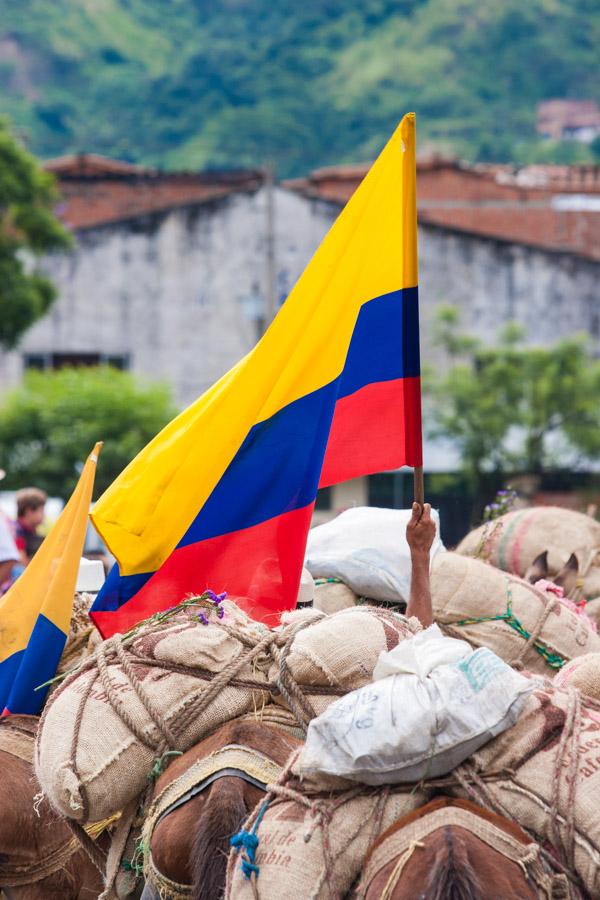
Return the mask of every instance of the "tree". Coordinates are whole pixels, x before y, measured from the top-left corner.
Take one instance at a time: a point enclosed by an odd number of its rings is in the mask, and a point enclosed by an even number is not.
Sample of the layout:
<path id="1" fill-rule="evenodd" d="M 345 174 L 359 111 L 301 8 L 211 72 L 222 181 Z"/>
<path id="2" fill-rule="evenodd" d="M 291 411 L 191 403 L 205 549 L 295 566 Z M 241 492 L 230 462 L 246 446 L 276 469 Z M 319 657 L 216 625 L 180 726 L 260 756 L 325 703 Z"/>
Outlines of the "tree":
<path id="1" fill-rule="evenodd" d="M 570 462 L 575 454 L 588 458 L 600 452 L 600 361 L 594 358 L 585 337 L 568 338 L 548 347 L 524 347 L 521 329 L 512 323 L 505 329 L 497 346 L 487 347 L 477 339 L 460 334 L 458 311 L 446 305 L 439 310 L 434 341 L 445 350 L 449 368 L 437 375 L 431 372 L 426 374 L 425 389 L 432 399 L 432 421 L 428 428 L 429 436 L 450 438 L 460 450 L 464 470 L 473 487 L 477 507 L 482 506 L 484 492 L 497 488 L 508 473 L 540 474 Z"/>
<path id="2" fill-rule="evenodd" d="M 14 489 L 30 484 L 40 487 L 52 495 L 68 498 L 75 485 L 81 466 L 97 440 L 105 441 L 98 465 L 94 496 L 99 495 L 114 479 L 137 453 L 175 414 L 167 387 L 159 384 L 141 384 L 131 375 L 107 367 L 95 368 L 64 369 L 54 372 L 28 372 L 23 385 L 6 396 L 0 408 L 0 465 L 8 473 L 2 487 Z"/>
<path id="3" fill-rule="evenodd" d="M 53 209 L 57 194 L 53 177 L 42 169 L 34 157 L 21 147 L 10 133 L 6 123 L 0 119 L 0 345 L 8 349 L 15 346 L 20 336 L 38 318 L 45 314 L 57 294 L 50 281 L 35 269 L 35 261 L 39 255 L 54 250 L 68 248 L 71 243 L 71 236 L 54 216 Z"/>

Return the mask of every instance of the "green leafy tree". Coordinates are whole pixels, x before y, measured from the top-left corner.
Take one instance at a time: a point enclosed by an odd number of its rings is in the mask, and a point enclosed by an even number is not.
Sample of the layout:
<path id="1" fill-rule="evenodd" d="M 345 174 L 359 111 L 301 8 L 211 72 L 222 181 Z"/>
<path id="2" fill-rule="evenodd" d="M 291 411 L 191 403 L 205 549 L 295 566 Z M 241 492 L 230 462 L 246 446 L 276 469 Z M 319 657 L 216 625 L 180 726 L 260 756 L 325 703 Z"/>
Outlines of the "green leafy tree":
<path id="1" fill-rule="evenodd" d="M 81 466 L 97 440 L 104 440 L 104 445 L 98 466 L 95 487 L 96 497 L 106 488 L 139 451 L 176 413 L 167 387 L 160 384 L 142 384 L 131 375 L 106 367 L 95 368 L 63 369 L 56 372 L 28 372 L 23 385 L 6 396 L 0 410 L 0 465 L 8 472 L 3 487 L 14 489 L 30 484 L 40 487 L 52 495 L 68 498 L 75 485 Z"/>
<path id="2" fill-rule="evenodd" d="M 427 373 L 424 386 L 431 398 L 432 420 L 428 427 L 430 436 L 450 438 L 460 450 L 464 471 L 472 484 L 478 511 L 487 496 L 500 485 L 507 474 L 524 473 L 538 474 L 558 468 L 575 454 L 590 458 L 600 452 L 600 362 L 594 358 L 585 338 L 568 338 L 548 347 L 524 347 L 521 329 L 513 324 L 506 328 L 497 347 L 486 347 L 477 339 L 461 334 L 458 312 L 452 307 L 442 307 L 437 316 L 435 341 L 445 352 L 449 368 L 439 374 Z"/>
<path id="3" fill-rule="evenodd" d="M 34 263 L 40 254 L 70 246 L 71 236 L 54 216 L 53 207 L 57 197 L 54 181 L 51 175 L 43 170 L 34 157 L 21 147 L 10 133 L 5 122 L 0 119 L 0 346 L 12 348 L 24 331 L 38 318 L 46 312 L 56 295 L 55 289 L 49 280 L 35 270 Z"/>

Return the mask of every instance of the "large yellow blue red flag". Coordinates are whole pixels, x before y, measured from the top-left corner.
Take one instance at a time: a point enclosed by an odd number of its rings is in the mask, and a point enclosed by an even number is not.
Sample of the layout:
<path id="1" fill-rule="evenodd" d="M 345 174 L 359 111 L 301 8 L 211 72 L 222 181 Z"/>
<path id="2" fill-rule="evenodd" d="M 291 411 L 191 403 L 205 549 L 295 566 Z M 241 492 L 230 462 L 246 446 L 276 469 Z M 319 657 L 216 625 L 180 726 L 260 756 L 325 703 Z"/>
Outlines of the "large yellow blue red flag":
<path id="1" fill-rule="evenodd" d="M 92 618 L 105 637 L 206 588 L 227 592 L 255 618 L 274 624 L 282 611 L 295 605 L 309 524 L 318 488 L 379 471 L 421 463 L 420 377 L 417 284 L 415 116 L 407 114 L 331 229 L 268 330 L 254 350 L 169 425 L 132 462 L 101 497 L 92 514 L 94 524 L 118 560 L 92 610 Z"/>
<path id="2" fill-rule="evenodd" d="M 36 714 L 41 710 L 48 689 L 35 690 L 55 675 L 69 632 L 78 572 L 84 544 L 98 455 L 102 445 L 98 443 L 88 458 L 72 496 L 48 535 L 25 570 L 0 601 L 0 709 L 3 716 L 12 713 Z"/>

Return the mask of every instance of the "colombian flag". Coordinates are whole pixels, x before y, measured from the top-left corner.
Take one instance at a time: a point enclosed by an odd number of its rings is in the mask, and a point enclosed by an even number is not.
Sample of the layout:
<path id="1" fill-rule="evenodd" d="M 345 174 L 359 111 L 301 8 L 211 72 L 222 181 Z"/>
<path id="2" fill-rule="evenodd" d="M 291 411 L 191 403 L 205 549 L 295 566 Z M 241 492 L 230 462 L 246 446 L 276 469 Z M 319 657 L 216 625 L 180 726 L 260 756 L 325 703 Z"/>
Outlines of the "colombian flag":
<path id="1" fill-rule="evenodd" d="M 274 625 L 282 611 L 295 606 L 307 534 L 318 488 L 406 464 L 421 466 L 420 376 L 417 291 L 415 116 L 409 113 L 404 119 L 331 229 L 265 335 L 252 351 L 167 427 L 135 458 L 97 503 L 91 518 L 118 561 L 92 608 L 92 620 L 106 637 L 178 602 L 191 592 L 226 591 L 254 618 Z"/>
<path id="2" fill-rule="evenodd" d="M 35 689 L 54 677 L 69 633 L 74 596 L 87 525 L 98 455 L 102 445 L 98 443 L 86 462 L 75 490 L 54 526 L 25 570 L 0 601 L 0 708 L 2 717 L 11 713 L 38 714 L 48 691 Z"/>

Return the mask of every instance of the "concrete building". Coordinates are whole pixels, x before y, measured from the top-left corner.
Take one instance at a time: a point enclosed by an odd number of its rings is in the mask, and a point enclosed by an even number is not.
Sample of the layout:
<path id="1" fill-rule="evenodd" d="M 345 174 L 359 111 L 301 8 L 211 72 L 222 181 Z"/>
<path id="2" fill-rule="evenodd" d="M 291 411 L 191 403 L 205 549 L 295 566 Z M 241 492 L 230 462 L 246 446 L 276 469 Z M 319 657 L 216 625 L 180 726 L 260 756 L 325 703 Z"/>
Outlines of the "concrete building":
<path id="1" fill-rule="evenodd" d="M 600 110 L 596 102 L 592 100 L 553 99 L 540 102 L 537 107 L 536 131 L 544 137 L 558 141 L 563 140 L 576 140 L 582 143 L 591 143 L 600 133 Z"/>
<path id="2" fill-rule="evenodd" d="M 95 156 L 64 157 L 47 164 L 58 177 L 62 198 L 59 214 L 76 235 L 74 251 L 46 258 L 43 266 L 59 288 L 59 298 L 47 316 L 28 331 L 16 352 L 0 355 L 0 388 L 18 383 L 26 367 L 44 368 L 106 362 L 148 378 L 168 380 L 182 407 L 194 399 L 253 347 L 272 311 L 283 302 L 327 230 L 366 171 L 365 165 L 319 170 L 306 178 L 270 187 L 263 172 L 163 173 Z M 418 163 L 420 290 L 423 360 L 435 361 L 430 324 L 436 305 L 447 302 L 460 307 L 464 328 L 492 343 L 508 320 L 521 322 L 531 343 L 548 343 L 568 334 L 587 331 L 600 349 L 600 169 L 596 167 L 532 167 L 517 171 L 507 166 L 472 166 L 434 156 Z M 369 499 L 364 482 L 335 488 L 328 501 L 336 508 Z"/>
<path id="3" fill-rule="evenodd" d="M 47 165 L 58 177 L 63 200 L 58 212 L 77 235 L 74 252 L 47 257 L 43 266 L 59 288 L 59 298 L 48 315 L 29 330 L 16 352 L 0 356 L 0 383 L 5 386 L 19 382 L 24 368 L 107 362 L 147 377 L 168 380 L 182 406 L 193 400 L 253 346 L 272 310 L 284 300 L 339 211 L 366 172 L 364 165 L 321 170 L 304 179 L 269 188 L 261 171 L 166 174 L 95 156 L 64 157 Z M 420 286 L 423 358 L 435 359 L 429 340 L 431 316 L 439 302 L 459 306 L 465 328 L 491 342 L 507 320 L 521 321 L 531 342 L 550 343 L 559 336 L 584 330 L 600 343 L 600 168 L 581 167 L 534 167 L 516 172 L 506 167 L 473 167 L 436 157 L 418 163 Z"/>

